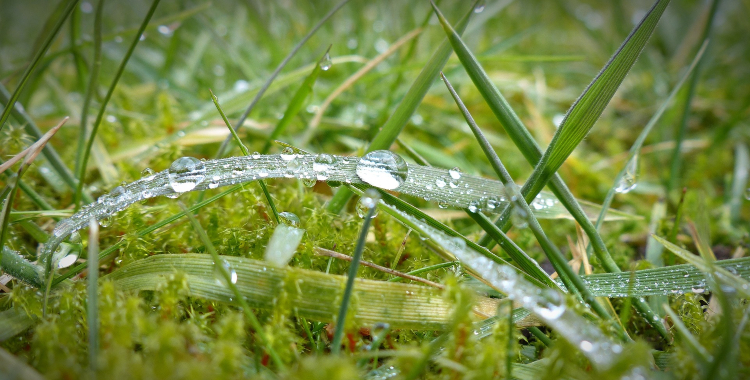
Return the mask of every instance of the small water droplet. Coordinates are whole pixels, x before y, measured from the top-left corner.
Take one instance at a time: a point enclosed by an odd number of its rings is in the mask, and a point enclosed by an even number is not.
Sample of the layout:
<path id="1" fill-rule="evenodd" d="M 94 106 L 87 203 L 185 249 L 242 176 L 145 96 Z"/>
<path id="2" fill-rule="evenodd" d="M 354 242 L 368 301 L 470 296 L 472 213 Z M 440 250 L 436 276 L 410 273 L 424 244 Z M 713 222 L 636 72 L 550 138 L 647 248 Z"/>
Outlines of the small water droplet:
<path id="1" fill-rule="evenodd" d="M 624 172 L 616 187 L 615 186 L 615 191 L 619 193 L 627 193 L 634 189 L 637 185 L 638 177 L 639 177 L 638 170 L 638 154 L 636 154 L 627 164 Z"/>
<path id="2" fill-rule="evenodd" d="M 396 190 L 407 179 L 408 169 L 406 162 L 398 155 L 392 152 L 385 150 L 379 150 L 368 153 L 361 158 L 356 167 L 356 173 L 361 180 L 373 186 L 389 190 Z"/>
<path id="3" fill-rule="evenodd" d="M 341 186 L 342 184 L 342 182 L 341 181 L 329 180 L 326 183 L 332 188 L 336 188 Z"/>
<path id="4" fill-rule="evenodd" d="M 285 147 L 282 151 L 280 155 L 281 158 L 286 161 L 290 161 L 296 157 L 296 155 L 291 147 Z"/>
<path id="5" fill-rule="evenodd" d="M 112 219 L 114 219 L 110 216 L 108 216 L 103 218 L 98 221 L 100 226 L 105 228 L 110 226 L 112 223 Z"/>
<path id="6" fill-rule="evenodd" d="M 259 152 L 255 151 L 256 152 L 253 152 L 251 156 L 253 160 L 254 159 L 259 159 L 261 156 Z"/>
<path id="7" fill-rule="evenodd" d="M 313 170 L 316 174 L 318 180 L 325 181 L 328 177 L 328 173 L 333 167 L 336 161 L 334 157 L 328 154 L 318 154 L 315 158 L 313 164 Z"/>
<path id="8" fill-rule="evenodd" d="M 745 191 L 744 196 L 746 200 L 750 200 L 750 187 L 748 187 Z"/>
<path id="9" fill-rule="evenodd" d="M 280 223 L 293 227 L 299 227 L 300 222 L 300 218 L 295 214 L 290 212 L 282 212 L 278 214 Z"/>
<path id="10" fill-rule="evenodd" d="M 362 197 L 358 201 L 355 208 L 357 215 L 361 218 L 365 218 L 372 208 L 376 208 L 381 196 L 377 190 L 371 188 L 366 190 Z M 372 219 L 376 217 L 378 213 L 377 209 L 375 211 L 372 215 Z"/>
<path id="11" fill-rule="evenodd" d="M 180 193 L 170 193 L 172 194 L 167 194 L 165 195 L 166 197 L 171 199 L 175 199 L 179 197 Z"/>
<path id="12" fill-rule="evenodd" d="M 321 70 L 326 71 L 330 69 L 332 65 L 332 61 L 330 56 L 327 52 L 324 57 L 322 59 L 319 64 Z"/>
<path id="13" fill-rule="evenodd" d="M 480 0 L 476 5 L 474 8 L 474 13 L 481 13 L 484 11 L 485 7 L 485 2 L 484 0 Z"/>
<path id="14" fill-rule="evenodd" d="M 142 178 L 149 177 L 155 174 L 155 171 L 152 169 L 147 167 L 141 171 L 141 176 Z"/>
<path id="15" fill-rule="evenodd" d="M 227 261 L 222 259 L 219 264 L 229 273 L 229 279 L 232 284 L 237 284 L 238 276 L 236 272 Z M 215 266 L 214 271 L 214 275 L 218 284 L 224 286 L 228 286 L 226 279 L 222 273 L 221 269 Z"/>
<path id="16" fill-rule="evenodd" d="M 193 157 L 181 157 L 174 161 L 168 170 L 169 184 L 175 192 L 180 193 L 192 190 L 205 178 L 206 168 L 203 162 Z"/>
<path id="17" fill-rule="evenodd" d="M 454 167 L 454 168 L 449 170 L 448 172 L 451 178 L 455 180 L 457 180 L 461 178 L 461 172 L 459 168 L 458 167 Z"/>
<path id="18" fill-rule="evenodd" d="M 308 187 L 309 188 L 314 187 L 317 182 L 315 178 L 302 178 L 301 180 L 304 186 Z"/>
<path id="19" fill-rule="evenodd" d="M 440 179 L 436 179 L 435 182 L 436 186 L 439 188 L 444 188 L 446 186 L 446 182 L 444 180 Z"/>

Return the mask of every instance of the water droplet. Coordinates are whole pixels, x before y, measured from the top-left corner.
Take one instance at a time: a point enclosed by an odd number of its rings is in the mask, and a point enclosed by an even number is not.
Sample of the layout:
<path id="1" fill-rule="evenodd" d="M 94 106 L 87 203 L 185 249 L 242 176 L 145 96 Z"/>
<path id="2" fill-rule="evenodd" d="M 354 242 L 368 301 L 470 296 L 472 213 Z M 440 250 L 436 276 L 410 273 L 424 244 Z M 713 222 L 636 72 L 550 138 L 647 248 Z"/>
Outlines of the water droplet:
<path id="1" fill-rule="evenodd" d="M 326 183 L 332 188 L 336 188 L 341 186 L 342 184 L 342 182 L 340 181 L 328 180 Z"/>
<path id="2" fill-rule="evenodd" d="M 304 186 L 308 187 L 309 188 L 314 187 L 317 182 L 317 180 L 313 177 L 309 178 L 302 178 L 301 180 Z"/>
<path id="3" fill-rule="evenodd" d="M 281 158 L 286 161 L 290 161 L 296 157 L 296 155 L 291 147 L 285 147 L 282 151 L 280 155 Z"/>
<path id="4" fill-rule="evenodd" d="M 473 10 L 474 13 L 481 13 L 484 11 L 485 7 L 485 0 L 481 0 L 477 2 Z"/>
<path id="5" fill-rule="evenodd" d="M 180 193 L 192 190 L 205 178 L 206 168 L 203 162 L 193 157 L 181 157 L 174 161 L 168 170 L 169 184 L 175 192 Z"/>
<path id="6" fill-rule="evenodd" d="M 175 199 L 179 197 L 180 193 L 170 193 L 172 194 L 167 194 L 165 195 L 166 197 L 171 199 Z"/>
<path id="7" fill-rule="evenodd" d="M 590 342 L 585 340 L 582 340 L 579 346 L 582 351 L 586 352 L 590 352 L 594 349 L 594 345 Z"/>
<path id="8" fill-rule="evenodd" d="M 324 57 L 322 59 L 319 64 L 321 70 L 326 71 L 330 69 L 332 65 L 332 61 L 330 56 L 327 52 Z"/>
<path id="9" fill-rule="evenodd" d="M 328 154 L 318 154 L 315 158 L 313 164 L 313 170 L 316 174 L 318 180 L 325 181 L 328 177 L 328 171 L 332 169 L 336 161 L 334 157 Z"/>
<path id="10" fill-rule="evenodd" d="M 100 226 L 105 228 L 110 226 L 112 223 L 112 219 L 114 219 L 110 216 L 108 216 L 103 218 L 98 221 Z"/>
<path id="11" fill-rule="evenodd" d="M 440 179 L 436 179 L 435 182 L 435 183 L 438 188 L 442 188 L 446 186 L 446 182 L 444 180 Z"/>
<path id="12" fill-rule="evenodd" d="M 377 190 L 370 188 L 363 195 L 358 201 L 355 208 L 357 215 L 361 218 L 365 218 L 370 211 L 372 209 L 376 207 L 381 197 L 379 192 Z M 372 219 L 376 217 L 379 211 L 376 208 L 372 215 Z"/>
<path id="13" fill-rule="evenodd" d="M 147 167 L 141 171 L 141 177 L 143 178 L 153 176 L 155 173 L 156 172 L 152 169 Z"/>
<path id="14" fill-rule="evenodd" d="M 172 35 L 173 33 L 172 29 L 169 26 L 165 25 L 159 25 L 157 29 L 159 33 L 163 35 L 168 37 Z"/>
<path id="15" fill-rule="evenodd" d="M 73 231 L 68 237 L 68 242 L 72 244 L 80 244 L 82 240 L 81 237 L 81 236 L 77 231 Z"/>
<path id="16" fill-rule="evenodd" d="M 236 272 L 227 261 L 222 259 L 219 264 L 229 273 L 229 279 L 232 284 L 237 284 L 238 276 Z M 214 275 L 218 284 L 224 286 L 228 286 L 226 279 L 222 273 L 221 269 L 215 266 L 214 271 Z"/>
<path id="17" fill-rule="evenodd" d="M 71 251 L 70 253 L 61 258 L 58 262 L 58 268 L 66 268 L 74 264 L 77 260 L 79 255 L 79 251 Z"/>
<path id="18" fill-rule="evenodd" d="M 616 187 L 615 186 L 615 191 L 619 193 L 627 193 L 634 189 L 637 185 L 638 177 L 638 154 L 636 154 L 627 164 L 624 172 Z"/>
<path id="19" fill-rule="evenodd" d="M 255 151 L 256 152 L 253 152 L 251 156 L 253 160 L 254 159 L 259 159 L 261 156 L 259 152 Z"/>
<path id="20" fill-rule="evenodd" d="M 369 184 L 383 189 L 392 190 L 397 189 L 406 179 L 408 172 L 408 168 L 406 162 L 398 155 L 392 152 L 385 150 L 377 150 L 369 153 L 362 157 L 356 167 L 356 173 L 361 180 Z"/>
<path id="21" fill-rule="evenodd" d="M 282 212 L 278 214 L 280 223 L 293 227 L 299 227 L 300 221 L 299 217 L 295 214 L 290 212 Z"/>
<path id="22" fill-rule="evenodd" d="M 461 178 L 461 172 L 459 168 L 458 167 L 454 167 L 454 168 L 449 170 L 448 172 L 451 178 L 452 179 L 457 180 Z"/>
<path id="23" fill-rule="evenodd" d="M 542 292 L 541 296 L 544 298 L 544 302 L 535 309 L 536 313 L 541 317 L 547 320 L 554 320 L 560 317 L 564 313 L 565 309 L 564 302 L 561 295 L 555 291 L 547 290 Z"/>
<path id="24" fill-rule="evenodd" d="M 744 196 L 746 200 L 750 200 L 750 187 L 748 187 L 745 191 Z"/>

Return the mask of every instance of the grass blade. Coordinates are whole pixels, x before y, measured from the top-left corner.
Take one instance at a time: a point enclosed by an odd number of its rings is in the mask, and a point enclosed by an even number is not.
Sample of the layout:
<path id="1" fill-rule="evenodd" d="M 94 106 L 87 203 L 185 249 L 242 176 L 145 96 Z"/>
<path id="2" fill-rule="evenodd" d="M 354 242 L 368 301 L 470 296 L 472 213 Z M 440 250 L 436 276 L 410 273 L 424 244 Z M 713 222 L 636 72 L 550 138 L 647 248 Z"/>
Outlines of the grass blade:
<path id="1" fill-rule="evenodd" d="M 80 209 L 82 188 L 85 181 L 86 169 L 90 153 L 99 127 L 102 121 L 107 106 L 130 58 L 142 35 L 153 15 L 160 0 L 153 0 L 149 9 L 134 38 L 124 56 L 117 70 L 110 86 L 101 104 L 85 148 L 81 157 L 81 163 L 77 172 L 78 184 L 74 198 L 75 208 Z"/>
<path id="2" fill-rule="evenodd" d="M 592 128 L 632 67 L 649 39 L 668 4 L 670 0 L 658 0 L 651 9 L 625 40 L 618 50 L 573 105 L 567 113 L 544 154 L 535 167 L 534 171 L 525 185 L 527 199 L 536 195 L 549 181 L 566 159 L 585 137 Z"/>
<path id="3" fill-rule="evenodd" d="M 89 224 L 88 257 L 87 256 L 88 278 L 88 283 L 87 316 L 89 340 L 88 352 L 89 354 L 89 368 L 91 375 L 95 378 L 97 367 L 97 359 L 99 351 L 98 297 L 99 259 L 99 226 L 97 221 L 92 218 Z"/>
<path id="4" fill-rule="evenodd" d="M 334 355 L 339 354 L 341 347 L 341 343 L 346 325 L 347 313 L 354 285 L 354 281 L 357 275 L 359 265 L 365 246 L 366 239 L 369 227 L 375 214 L 380 197 L 378 191 L 369 191 L 364 194 L 366 206 L 370 209 L 366 213 L 364 220 L 356 245 L 349 268 L 346 285 L 342 299 L 336 323 L 336 327 L 331 345 L 331 351 Z"/>
<path id="5" fill-rule="evenodd" d="M 447 35 L 450 43 L 464 68 L 486 102 L 507 132 L 510 137 L 529 163 L 536 166 L 542 158 L 542 152 L 528 130 L 493 83 L 476 58 L 438 9 L 433 5 L 436 14 Z M 581 226 L 588 236 L 592 244 L 595 253 L 607 272 L 617 272 L 621 271 L 610 255 L 602 239 L 591 222 L 585 214 L 580 205 L 557 173 L 552 172 L 549 185 L 555 195 Z M 664 338 L 669 338 L 669 333 L 661 323 L 652 323 L 659 319 L 643 300 L 635 299 L 634 303 L 639 310 Z M 505 230 L 509 227 L 511 207 L 507 207 L 495 224 Z M 529 191 L 534 182 L 528 181 L 521 190 L 528 203 L 537 195 Z M 485 245 L 489 247 L 491 242 L 488 236 L 480 240 L 480 244 Z"/>
<path id="6" fill-rule="evenodd" d="M 264 344 L 267 351 L 274 363 L 278 368 L 283 370 L 284 364 L 280 357 L 276 352 L 264 332 L 263 327 L 260 323 L 236 285 L 237 278 L 231 275 L 227 268 L 222 264 L 222 260 L 216 251 L 210 239 L 201 225 L 184 204 L 179 203 L 184 213 L 188 218 L 194 229 L 198 234 L 201 241 L 209 252 L 213 260 L 213 267 L 222 275 L 225 284 L 231 291 L 234 295 L 244 314 L 249 324 L 253 328 L 260 339 Z"/>
<path id="7" fill-rule="evenodd" d="M 261 151 L 262 154 L 266 154 L 270 148 L 272 141 L 276 140 L 283 132 L 304 106 L 305 101 L 311 92 L 316 81 L 320 74 L 323 70 L 321 66 L 329 55 L 331 47 L 330 45 L 319 60 L 317 65 L 315 65 L 312 71 L 305 79 L 302 84 L 295 93 L 289 103 L 284 113 L 282 118 L 277 124 L 269 136 Z"/>
<path id="8" fill-rule="evenodd" d="M 656 112 L 643 129 L 631 147 L 628 157 L 625 161 L 626 165 L 620 171 L 616 176 L 613 185 L 609 190 L 602 204 L 602 208 L 600 212 L 595 225 L 597 230 L 601 227 L 609 207 L 615 195 L 615 189 L 622 179 L 627 169 L 627 163 L 634 159 L 639 153 L 647 137 L 680 89 L 700 61 L 704 53 L 707 46 L 707 40 L 696 55 L 691 64 Z"/>
<path id="9" fill-rule="evenodd" d="M 317 31 L 320 27 L 342 7 L 350 0 L 342 0 L 311 29 L 294 47 L 279 65 L 275 69 L 261 88 L 256 94 L 249 106 L 245 110 L 236 123 L 236 128 L 240 129 L 251 112 L 267 90 L 271 85 L 280 72 L 294 56 L 299 50 Z M 222 157 L 231 138 L 228 136 L 217 151 L 216 158 Z"/>
<path id="10" fill-rule="evenodd" d="M 24 87 L 34 70 L 51 45 L 57 35 L 63 24 L 75 9 L 79 0 L 69 0 L 61 16 L 54 25 L 42 44 L 42 45 L 36 52 L 32 58 L 30 63 L 22 75 L 18 85 L 6 103 L 6 107 L 0 115 L 0 130 L 1 132 Z"/>
<path id="11" fill-rule="evenodd" d="M 671 157 L 669 177 L 667 181 L 667 195 L 679 186 L 681 179 L 681 169 L 682 165 L 681 154 L 682 144 L 686 135 L 688 119 L 690 115 L 691 104 L 700 78 L 703 59 L 699 59 L 696 68 L 688 86 L 680 122 L 677 128 L 675 138 L 675 146 Z M 718 7 L 719 0 L 712 0 L 709 10 L 707 21 L 702 34 L 702 41 L 708 41 L 711 34 L 713 24 Z"/>
<path id="12" fill-rule="evenodd" d="M 89 76 L 89 80 L 81 112 L 80 123 L 80 129 L 78 141 L 78 148 L 76 152 L 75 173 L 81 173 L 83 151 L 86 143 L 87 129 L 87 124 L 90 104 L 98 85 L 99 75 L 102 60 L 101 58 L 102 36 L 102 17 L 104 5 L 104 0 L 99 0 L 94 20 L 93 45 L 94 50 L 91 70 Z"/>
<path id="13" fill-rule="evenodd" d="M 443 42 L 438 48 L 412 84 L 394 112 L 380 129 L 368 146 L 367 152 L 384 149 L 388 149 L 398 136 L 414 113 L 448 59 L 452 51 L 448 42 Z M 337 213 L 341 211 L 352 195 L 348 189 L 342 187 L 329 202 L 327 208 L 330 212 Z M 457 30 L 462 32 L 466 27 L 474 9 L 474 5 L 457 24 Z"/>
<path id="14" fill-rule="evenodd" d="M 581 297 L 602 319 L 609 319 L 609 314 L 596 300 L 577 274 L 573 272 L 567 261 L 557 247 L 551 242 L 535 217 L 528 203 L 523 199 L 518 188 L 509 173 L 460 98 L 446 77 L 441 72 L 441 77 L 476 138 L 482 150 L 505 187 L 506 194 L 511 201 L 512 207 L 517 208 L 515 212 L 520 215 L 524 223 L 528 224 L 548 258 L 566 286 L 571 292 L 574 288 Z M 497 228 L 491 224 L 490 226 Z"/>
<path id="15" fill-rule="evenodd" d="M 235 129 L 231 125 L 228 119 L 222 109 L 218 101 L 218 98 L 209 90 L 211 93 L 212 99 L 225 124 L 229 129 L 232 136 L 240 148 L 242 152 L 246 157 L 250 155 L 247 149 L 237 134 Z M 264 181 L 260 179 L 259 184 L 264 194 L 271 209 L 277 224 L 280 223 L 279 215 L 277 209 Z"/>

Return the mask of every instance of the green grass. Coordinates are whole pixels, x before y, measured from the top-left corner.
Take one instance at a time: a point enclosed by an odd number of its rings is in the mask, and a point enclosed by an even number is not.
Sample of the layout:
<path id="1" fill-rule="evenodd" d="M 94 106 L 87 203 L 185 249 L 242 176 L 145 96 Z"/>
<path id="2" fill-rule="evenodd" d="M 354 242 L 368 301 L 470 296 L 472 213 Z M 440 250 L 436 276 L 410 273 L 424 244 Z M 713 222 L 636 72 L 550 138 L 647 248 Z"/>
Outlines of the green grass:
<path id="1" fill-rule="evenodd" d="M 566 2 L 479 1 L 385 2 L 338 1 L 277 3 L 222 0 L 206 3 L 140 1 L 128 6 L 114 2 L 61 0 L 49 7 L 27 2 L 0 2 L 0 165 L 31 146 L 35 156 L 1 173 L 0 290 L 0 373 L 33 378 L 165 378 L 372 379 L 518 378 L 616 379 L 641 373 L 648 378 L 744 378 L 750 376 L 750 257 L 750 176 L 747 73 L 750 54 L 747 2 L 712 1 Z M 303 238 L 288 266 L 276 267 L 262 259 L 282 213 L 298 214 Z M 405 172 L 391 166 L 381 176 L 405 179 L 398 188 L 367 177 L 358 157 L 375 150 L 392 150 L 407 161 Z M 184 155 L 203 159 L 190 174 L 197 186 L 176 194 L 168 167 Z M 377 189 L 382 201 L 369 210 L 356 203 L 369 187 Z M 66 116 L 71 118 L 45 144 L 35 144 Z M 633 190 L 615 191 L 627 175 L 638 179 Z M 316 254 L 321 249 L 339 252 L 353 261 Z M 425 284 L 392 275 L 394 271 L 425 278 Z M 57 260 L 67 254 L 79 259 L 63 269 Z M 89 228 L 91 217 L 99 220 L 100 228 Z M 68 235 L 78 228 L 83 239 Z"/>

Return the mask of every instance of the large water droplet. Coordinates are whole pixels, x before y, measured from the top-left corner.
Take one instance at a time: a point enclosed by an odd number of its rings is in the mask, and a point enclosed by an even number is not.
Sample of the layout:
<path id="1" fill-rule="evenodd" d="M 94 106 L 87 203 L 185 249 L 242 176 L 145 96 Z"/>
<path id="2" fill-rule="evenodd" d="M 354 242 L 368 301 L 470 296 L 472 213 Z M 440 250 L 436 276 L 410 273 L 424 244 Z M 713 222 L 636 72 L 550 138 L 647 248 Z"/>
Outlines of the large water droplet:
<path id="1" fill-rule="evenodd" d="M 381 197 L 379 192 L 377 190 L 370 188 L 372 189 L 368 189 L 358 201 L 355 208 L 357 214 L 360 218 L 364 218 L 367 216 L 371 209 L 376 208 L 378 203 Z M 373 213 L 371 218 L 375 218 L 378 214 L 378 210 L 376 209 Z"/>
<path id="2" fill-rule="evenodd" d="M 480 13 L 484 11 L 485 7 L 485 2 L 484 0 L 480 0 L 475 6 L 473 11 L 475 12 L 473 13 Z"/>
<path id="3" fill-rule="evenodd" d="M 169 183 L 173 190 L 178 193 L 182 193 L 194 189 L 205 177 L 206 169 L 204 163 L 196 158 L 192 157 L 181 157 L 174 161 L 168 170 Z"/>
<path id="4" fill-rule="evenodd" d="M 638 177 L 638 155 L 636 154 L 627 164 L 624 172 L 622 177 L 617 184 L 614 190 L 619 193 L 627 193 L 634 189 L 637 185 Z"/>
<path id="5" fill-rule="evenodd" d="M 564 301 L 561 295 L 555 291 L 549 290 L 545 290 L 541 295 L 545 298 L 545 302 L 541 303 L 535 311 L 541 317 L 548 320 L 554 320 L 558 318 L 563 314 L 565 310 Z"/>
<path id="6" fill-rule="evenodd" d="M 74 264 L 77 260 L 79 255 L 78 256 L 78 251 L 73 251 L 60 259 L 58 263 L 58 268 L 66 268 Z"/>
<path id="7" fill-rule="evenodd" d="M 293 227 L 299 227 L 300 222 L 300 218 L 295 214 L 290 212 L 283 212 L 279 213 L 279 219 L 280 223 Z"/>
<path id="8" fill-rule="evenodd" d="M 324 71 L 326 71 L 330 69 L 332 65 L 332 61 L 330 56 L 327 52 L 324 57 L 322 59 L 319 64 L 320 68 Z"/>
<path id="9" fill-rule="evenodd" d="M 408 173 L 408 168 L 405 161 L 398 155 L 392 152 L 385 150 L 379 150 L 368 153 L 360 159 L 356 167 L 356 173 L 361 180 L 373 186 L 389 190 L 395 190 L 405 181 Z"/>

